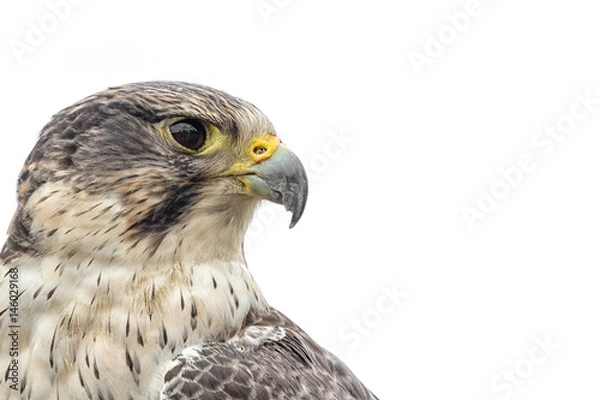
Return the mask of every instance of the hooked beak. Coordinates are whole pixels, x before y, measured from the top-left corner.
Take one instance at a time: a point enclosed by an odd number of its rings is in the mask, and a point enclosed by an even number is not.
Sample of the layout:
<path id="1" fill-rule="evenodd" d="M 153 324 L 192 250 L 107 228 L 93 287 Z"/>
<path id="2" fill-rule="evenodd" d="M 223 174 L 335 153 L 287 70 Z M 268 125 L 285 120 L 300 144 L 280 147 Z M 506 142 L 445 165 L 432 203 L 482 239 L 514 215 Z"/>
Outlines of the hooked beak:
<path id="1" fill-rule="evenodd" d="M 268 157 L 256 163 L 245 170 L 243 175 L 236 177 L 242 181 L 251 193 L 259 197 L 284 206 L 286 210 L 292 212 L 292 218 L 289 227 L 294 227 L 301 217 L 306 204 L 308 192 L 308 182 L 306 173 L 303 166 L 298 157 L 281 143 L 277 143 L 275 150 Z"/>

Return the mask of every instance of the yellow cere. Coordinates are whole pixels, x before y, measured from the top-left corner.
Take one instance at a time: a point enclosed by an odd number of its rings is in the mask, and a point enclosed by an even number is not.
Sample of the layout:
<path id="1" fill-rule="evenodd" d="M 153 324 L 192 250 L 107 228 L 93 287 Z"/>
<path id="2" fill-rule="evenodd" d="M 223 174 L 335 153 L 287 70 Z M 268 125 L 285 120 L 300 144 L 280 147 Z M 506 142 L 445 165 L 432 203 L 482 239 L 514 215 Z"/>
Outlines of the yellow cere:
<path id="1" fill-rule="evenodd" d="M 280 141 L 274 134 L 266 134 L 265 135 L 252 139 L 247 149 L 247 156 L 232 165 L 226 172 L 226 174 L 233 175 L 241 175 L 246 173 L 248 168 L 258 163 L 271 157 L 279 145 Z"/>

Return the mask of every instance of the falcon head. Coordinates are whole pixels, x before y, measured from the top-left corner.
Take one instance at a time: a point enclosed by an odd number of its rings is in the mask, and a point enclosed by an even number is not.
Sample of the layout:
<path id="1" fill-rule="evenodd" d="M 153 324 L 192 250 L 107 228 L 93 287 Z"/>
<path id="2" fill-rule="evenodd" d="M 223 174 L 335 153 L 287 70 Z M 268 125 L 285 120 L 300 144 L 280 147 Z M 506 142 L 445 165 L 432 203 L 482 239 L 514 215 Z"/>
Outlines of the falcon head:
<path id="1" fill-rule="evenodd" d="M 201 262 L 216 258 L 229 259 L 241 256 L 244 235 L 259 201 L 265 199 L 284 205 L 292 214 L 290 228 L 300 219 L 307 199 L 307 177 L 299 159 L 280 142 L 270 121 L 252 104 L 209 87 L 179 82 L 147 82 L 112 88 L 89 97 L 56 114 L 44 128 L 20 175 L 18 186 L 18 208 L 12 222 L 7 242 L 0 256 L 4 262 L 23 256 L 61 255 L 70 258 L 103 257 L 126 261 Z"/>

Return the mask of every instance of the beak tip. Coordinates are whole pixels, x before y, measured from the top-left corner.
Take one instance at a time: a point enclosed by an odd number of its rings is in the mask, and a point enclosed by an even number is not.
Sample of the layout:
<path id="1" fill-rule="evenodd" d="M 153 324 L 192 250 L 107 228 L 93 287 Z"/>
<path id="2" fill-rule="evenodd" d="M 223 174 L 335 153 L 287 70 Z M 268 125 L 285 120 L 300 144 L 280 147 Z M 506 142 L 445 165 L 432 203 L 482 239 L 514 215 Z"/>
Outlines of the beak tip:
<path id="1" fill-rule="evenodd" d="M 300 210 L 297 209 L 293 211 L 291 220 L 289 225 L 289 229 L 292 229 L 297 223 L 300 219 L 303 213 L 303 208 L 305 207 L 301 207 Z"/>
<path id="2" fill-rule="evenodd" d="M 305 172 L 303 171 L 297 176 L 297 180 L 292 186 L 294 189 L 283 194 L 283 203 L 286 210 L 291 212 L 292 216 L 289 227 L 290 229 L 294 227 L 301 218 L 304 212 L 307 200 L 308 190 L 308 184 Z"/>

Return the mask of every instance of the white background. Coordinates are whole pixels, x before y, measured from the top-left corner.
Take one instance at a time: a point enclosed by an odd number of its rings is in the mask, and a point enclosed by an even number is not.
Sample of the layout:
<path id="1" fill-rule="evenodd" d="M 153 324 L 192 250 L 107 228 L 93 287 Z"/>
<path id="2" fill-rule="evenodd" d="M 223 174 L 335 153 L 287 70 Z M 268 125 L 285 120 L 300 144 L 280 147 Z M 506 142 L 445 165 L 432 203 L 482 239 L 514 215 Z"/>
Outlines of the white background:
<path id="1" fill-rule="evenodd" d="M 430 0 L 417 2 L 284 0 L 170 1 L 161 3 L 89 0 L 60 9 L 42 1 L 4 2 L 0 5 L 1 52 L 0 96 L 2 119 L 0 227 L 7 227 L 14 208 L 16 177 L 40 130 L 52 114 L 87 95 L 126 82 L 163 79 L 191 81 L 220 88 L 255 103 L 272 119 L 281 138 L 304 162 L 311 175 L 311 191 L 304 217 L 293 231 L 286 228 L 290 217 L 279 208 L 261 207 L 247 243 L 248 263 L 271 304 L 285 312 L 323 345 L 334 350 L 381 399 L 534 399 L 599 398 L 600 341 L 598 273 L 600 129 L 600 23 L 592 2 L 485 0 L 479 2 Z M 537 131 L 558 126 L 567 133 L 554 145 Z M 529 156 L 528 171 L 515 172 L 522 156 Z M 463 215 L 466 210 L 479 217 L 470 225 Z M 43 38 L 32 34 L 36 28 L 47 31 Z M 585 105 L 577 98 L 592 98 Z"/>

